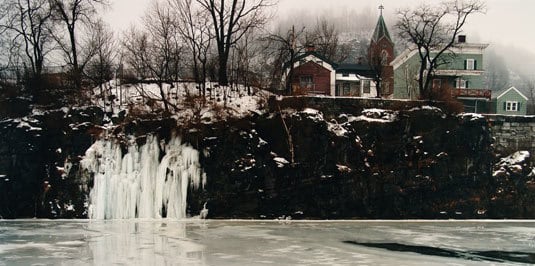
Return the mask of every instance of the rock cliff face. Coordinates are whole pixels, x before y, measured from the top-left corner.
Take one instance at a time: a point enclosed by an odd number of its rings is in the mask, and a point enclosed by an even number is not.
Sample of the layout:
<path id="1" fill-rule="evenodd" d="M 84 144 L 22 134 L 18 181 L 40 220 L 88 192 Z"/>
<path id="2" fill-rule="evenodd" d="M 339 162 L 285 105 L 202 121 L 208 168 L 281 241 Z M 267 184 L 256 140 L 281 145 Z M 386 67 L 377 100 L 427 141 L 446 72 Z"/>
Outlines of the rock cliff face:
<path id="1" fill-rule="evenodd" d="M 275 113 L 254 119 L 207 127 L 187 137 L 203 151 L 202 164 L 208 178 L 206 190 L 200 195 L 193 195 L 189 205 L 196 210 L 206 200 L 212 218 L 276 218 L 281 217 L 310 218 L 441 218 L 494 217 L 487 192 L 491 187 L 492 156 L 491 139 L 485 119 L 471 116 L 447 116 L 437 109 L 426 108 L 400 112 L 376 110 L 365 110 L 361 116 L 342 116 L 336 121 L 325 121 L 320 113 L 313 110 L 283 114 L 283 118 Z M 292 136 L 290 147 L 288 133 Z"/>
<path id="2" fill-rule="evenodd" d="M 206 184 L 203 190 L 189 189 L 187 209 L 188 215 L 198 215 L 206 204 L 209 218 L 267 218 L 320 219 L 385 218 L 389 219 L 426 218 L 535 218 L 535 187 L 527 153 L 522 160 L 499 162 L 494 157 L 491 134 L 486 118 L 470 115 L 452 117 L 433 107 L 417 107 L 406 111 L 390 111 L 375 109 L 366 109 L 358 114 L 340 116 L 326 121 L 321 113 L 312 109 L 297 111 L 286 109 L 246 118 L 184 128 L 177 126 L 175 121 L 170 119 L 159 121 L 145 120 L 123 121 L 109 133 L 107 137 L 120 139 L 128 135 L 138 136 L 138 143 L 142 144 L 144 135 L 150 133 L 165 141 L 173 134 L 181 134 L 182 140 L 199 151 L 201 165 L 206 177 Z M 54 218 L 87 217 L 87 204 L 89 191 L 92 186 L 92 177 L 79 167 L 79 160 L 97 136 L 103 137 L 102 119 L 103 113 L 97 107 L 77 110 L 49 112 L 35 115 L 26 121 L 11 119 L 0 122 L 0 214 L 3 218 L 46 217 Z"/>
<path id="3" fill-rule="evenodd" d="M 80 157 L 100 133 L 101 129 L 95 125 L 102 125 L 103 112 L 98 108 L 84 108 L 80 109 L 47 111 L 16 119 L 7 119 L 0 122 L 0 187 L 0 217 L 5 218 L 26 218 L 30 217 L 51 218 L 57 218 L 86 217 L 84 205 L 88 188 L 87 180 L 78 178 L 78 163 Z"/>

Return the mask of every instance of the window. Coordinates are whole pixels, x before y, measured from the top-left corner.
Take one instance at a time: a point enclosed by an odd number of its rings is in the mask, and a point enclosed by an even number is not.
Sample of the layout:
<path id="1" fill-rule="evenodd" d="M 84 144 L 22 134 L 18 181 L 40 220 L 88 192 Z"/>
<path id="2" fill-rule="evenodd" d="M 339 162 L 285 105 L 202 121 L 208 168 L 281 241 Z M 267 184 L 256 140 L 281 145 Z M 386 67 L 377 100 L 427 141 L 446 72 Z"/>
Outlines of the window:
<path id="1" fill-rule="evenodd" d="M 348 83 L 343 83 L 343 96 L 350 96 L 350 84 Z"/>
<path id="2" fill-rule="evenodd" d="M 468 70 L 476 70 L 477 66 L 476 68 L 476 60 L 474 59 L 468 59 L 466 60 L 465 61 L 465 69 Z"/>
<path id="3" fill-rule="evenodd" d="M 363 83 L 363 93 L 370 93 L 370 80 L 364 80 Z"/>
<path id="4" fill-rule="evenodd" d="M 504 103 L 504 107 L 505 111 L 514 112 L 519 111 L 520 107 L 520 103 L 515 101 L 507 101 L 505 102 Z"/>
<path id="5" fill-rule="evenodd" d="M 442 80 L 440 79 L 433 79 L 433 87 L 434 89 L 438 89 L 442 88 Z"/>
<path id="6" fill-rule="evenodd" d="M 382 94 L 386 95 L 387 94 L 392 94 L 392 90 L 390 89 L 392 89 L 389 82 L 385 81 L 382 81 L 381 85 L 382 89 Z"/>
<path id="7" fill-rule="evenodd" d="M 462 89 L 467 88 L 467 81 L 463 79 L 459 78 L 455 80 L 457 81 L 456 82 L 455 87 L 459 89 Z"/>
<path id="8" fill-rule="evenodd" d="M 345 77 L 349 77 L 349 73 L 342 73 L 342 76 Z"/>
<path id="9" fill-rule="evenodd" d="M 303 88 L 312 88 L 313 82 L 312 76 L 306 75 L 302 76 L 300 76 L 300 87 Z"/>
<path id="10" fill-rule="evenodd" d="M 383 49 L 381 53 L 381 65 L 386 66 L 384 65 L 388 65 L 388 53 L 387 51 Z"/>

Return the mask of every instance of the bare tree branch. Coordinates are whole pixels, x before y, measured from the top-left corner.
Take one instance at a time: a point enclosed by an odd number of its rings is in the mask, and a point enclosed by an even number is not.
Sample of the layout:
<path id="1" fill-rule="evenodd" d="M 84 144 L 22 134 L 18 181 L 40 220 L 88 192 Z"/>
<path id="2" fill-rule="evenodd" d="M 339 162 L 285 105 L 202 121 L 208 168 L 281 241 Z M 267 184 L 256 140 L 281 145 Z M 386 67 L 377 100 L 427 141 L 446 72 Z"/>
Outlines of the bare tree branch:
<path id="1" fill-rule="evenodd" d="M 123 46 L 126 51 L 126 59 L 128 64 L 135 68 L 138 75 L 142 78 L 148 77 L 156 81 L 159 87 L 161 100 L 164 104 L 165 112 L 169 113 L 169 107 L 173 107 L 176 111 L 177 107 L 169 102 L 167 95 L 163 88 L 164 83 L 172 83 L 178 79 L 178 74 L 183 47 L 178 38 L 176 17 L 171 14 L 171 10 L 168 6 L 158 2 L 154 2 L 144 17 L 144 30 L 139 30 L 132 28 L 125 34 L 125 38 L 123 42 Z"/>
<path id="2" fill-rule="evenodd" d="M 458 1 L 453 0 L 442 2 L 438 7 L 432 7 L 428 4 L 424 4 L 414 10 L 407 9 L 398 11 L 399 20 L 396 25 L 400 37 L 412 43 L 418 51 L 420 61 L 420 65 L 418 73 L 418 86 L 421 97 L 432 97 L 430 89 L 432 80 L 436 69 L 439 65 L 447 63 L 447 59 L 443 55 L 451 49 L 455 44 L 457 37 L 465 24 L 467 19 L 471 14 L 484 12 L 485 6 L 481 0 Z"/>
<path id="3" fill-rule="evenodd" d="M 293 75 L 295 60 L 298 54 L 302 52 L 307 41 L 303 38 L 306 34 L 304 27 L 296 31 L 294 26 L 285 33 L 281 33 L 279 29 L 279 33 L 273 33 L 264 38 L 268 47 L 268 55 L 272 55 L 271 57 L 275 58 L 273 63 L 274 67 L 272 77 L 273 81 L 281 81 L 282 77 L 285 76 L 285 82 L 284 87 L 287 94 L 292 94 L 291 82 Z M 286 74 L 283 66 L 289 62 L 289 68 Z M 272 87 L 280 87 L 278 85 L 272 85 Z"/>
<path id="4" fill-rule="evenodd" d="M 79 22 L 88 25 L 92 23 L 92 17 L 97 13 L 96 6 L 99 5 L 106 5 L 108 0 L 50 0 L 55 17 L 56 20 L 60 22 L 65 26 L 68 36 L 68 45 L 63 43 L 62 37 L 56 35 L 56 39 L 62 48 L 69 63 L 72 67 L 74 82 L 77 89 L 81 89 L 81 79 L 84 67 L 94 54 L 92 53 L 86 53 L 84 58 L 80 58 L 79 52 L 78 31 Z"/>
<path id="5" fill-rule="evenodd" d="M 50 7 L 47 0 L 8 0 L 0 8 L 0 32 L 11 35 L 11 51 L 18 50 L 14 48 L 23 47 L 23 62 L 29 64 L 28 68 L 32 79 L 36 82 L 40 80 L 43 69 L 45 57 L 52 48 L 51 41 L 51 32 L 52 24 Z"/>
<path id="6" fill-rule="evenodd" d="M 219 68 L 219 83 L 223 85 L 228 85 L 228 81 L 227 66 L 231 47 L 237 43 L 247 32 L 254 28 L 262 26 L 266 21 L 265 9 L 273 5 L 272 0 L 196 0 L 212 18 L 212 25 L 217 47 Z"/>
<path id="7" fill-rule="evenodd" d="M 208 59 L 214 37 L 211 33 L 212 21 L 209 14 L 206 13 L 204 9 L 193 0 L 168 0 L 171 8 L 176 11 L 177 30 L 181 37 L 187 45 L 191 53 L 193 65 L 193 75 L 196 83 L 200 84 L 200 89 L 204 97 L 206 94 L 206 89 L 207 69 Z"/>

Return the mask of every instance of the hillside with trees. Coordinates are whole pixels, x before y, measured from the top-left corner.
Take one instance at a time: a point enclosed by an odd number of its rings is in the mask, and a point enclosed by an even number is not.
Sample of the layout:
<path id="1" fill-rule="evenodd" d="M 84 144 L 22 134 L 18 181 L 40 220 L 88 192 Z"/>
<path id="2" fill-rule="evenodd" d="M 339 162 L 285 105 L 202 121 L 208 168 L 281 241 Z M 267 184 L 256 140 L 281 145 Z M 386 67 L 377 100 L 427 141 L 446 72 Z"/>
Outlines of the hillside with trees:
<path id="1" fill-rule="evenodd" d="M 221 100 L 225 107 L 231 91 L 238 95 L 238 84 L 245 89 L 243 94 L 251 96 L 257 90 L 288 94 L 290 90 L 288 80 L 284 85 L 285 63 L 293 61 L 309 45 L 314 45 L 317 52 L 332 62 L 369 64 L 368 49 L 376 18 L 370 8 L 350 9 L 334 12 L 293 10 L 290 16 L 275 19 L 276 1 L 266 0 L 245 1 L 213 0 L 155 0 L 147 8 L 140 22 L 119 33 L 103 20 L 104 10 L 112 5 L 106 0 L 38 0 L 34 1 L 6 0 L 0 6 L 0 93 L 3 100 L 52 108 L 75 106 L 99 101 L 112 106 L 114 100 L 122 100 L 119 93 L 110 91 L 112 87 L 123 89 L 129 84 L 145 98 L 144 102 L 158 102 L 157 112 L 168 115 L 182 111 L 173 98 L 182 95 L 197 96 L 196 102 L 204 106 L 207 98 Z M 413 44 L 419 49 L 422 63 L 418 73 L 419 88 L 428 98 L 432 96 L 427 92 L 433 72 L 444 60 L 438 57 L 430 58 L 428 52 L 439 44 L 448 44 L 440 47 L 442 52 L 447 51 L 466 22 L 467 16 L 484 11 L 484 1 L 469 1 L 465 5 L 449 6 L 447 2 L 437 7 L 424 6 L 397 11 L 397 23 L 390 23 L 396 55 Z M 528 71 L 533 67 L 519 61 L 530 57 L 528 53 L 494 44 L 485 56 L 486 84 L 490 90 L 498 90 L 511 84 L 524 89 L 525 95 L 532 95 L 533 74 Z M 149 82 L 158 86 L 156 95 L 150 95 L 138 89 Z M 421 26 L 426 21 L 433 22 L 433 32 Z M 433 68 L 428 72 L 427 64 Z"/>
<path id="2" fill-rule="evenodd" d="M 216 89 L 224 87 L 230 92 L 222 91 L 221 100 L 226 101 L 231 91 L 236 91 L 237 83 L 245 89 L 244 94 L 251 95 L 258 89 L 273 91 L 282 88 L 283 65 L 303 50 L 306 45 L 314 44 L 319 52 L 336 62 L 353 62 L 365 60 L 374 18 L 368 13 L 349 10 L 342 14 L 302 14 L 297 16 L 298 20 L 272 21 L 273 13 L 276 3 L 268 0 L 246 1 L 163 0 L 153 2 L 147 9 L 140 24 L 132 26 L 123 32 L 117 32 L 102 19 L 103 10 L 110 7 L 110 2 L 101 0 L 84 0 L 32 1 L 10 0 L 0 4 L 0 55 L 3 59 L 0 65 L 0 92 L 4 101 L 17 98 L 28 105 L 36 105 L 46 108 L 83 105 L 90 102 L 101 101 L 111 105 L 120 95 L 110 89 L 130 84 L 134 87 L 143 87 L 135 84 L 152 83 L 158 86 L 158 94 L 149 96 L 141 92 L 148 102 L 155 101 L 159 103 L 162 115 L 180 112 L 179 107 L 170 97 L 177 97 L 175 91 L 188 87 L 188 92 L 179 95 L 194 95 L 201 98 L 216 98 Z"/>

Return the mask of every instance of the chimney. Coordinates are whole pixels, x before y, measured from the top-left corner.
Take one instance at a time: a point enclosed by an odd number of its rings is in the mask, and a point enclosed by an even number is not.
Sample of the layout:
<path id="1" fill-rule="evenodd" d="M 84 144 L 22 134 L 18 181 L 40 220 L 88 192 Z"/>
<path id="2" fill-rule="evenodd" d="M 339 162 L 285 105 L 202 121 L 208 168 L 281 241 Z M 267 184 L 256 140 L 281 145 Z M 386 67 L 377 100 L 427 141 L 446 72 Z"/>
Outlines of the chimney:
<path id="1" fill-rule="evenodd" d="M 306 51 L 309 52 L 314 52 L 315 50 L 315 46 L 312 44 L 307 44 L 306 47 Z"/>
<path id="2" fill-rule="evenodd" d="M 458 43 L 466 43 L 466 35 L 458 35 Z"/>

